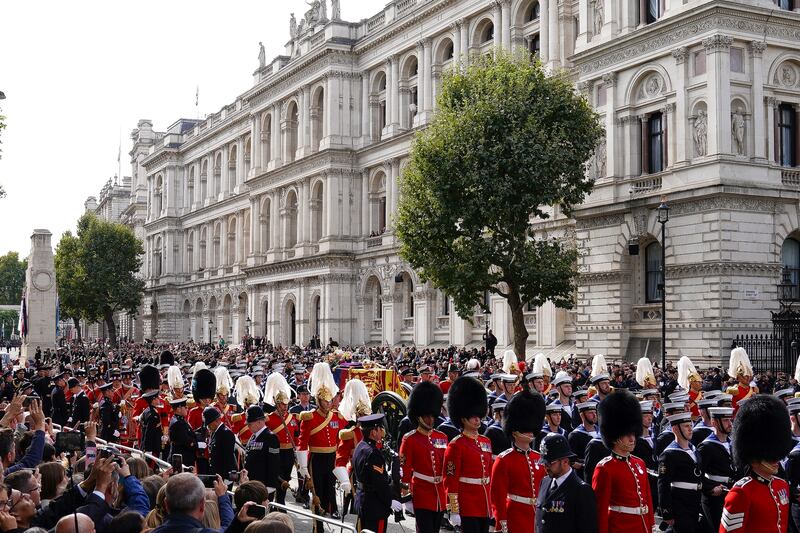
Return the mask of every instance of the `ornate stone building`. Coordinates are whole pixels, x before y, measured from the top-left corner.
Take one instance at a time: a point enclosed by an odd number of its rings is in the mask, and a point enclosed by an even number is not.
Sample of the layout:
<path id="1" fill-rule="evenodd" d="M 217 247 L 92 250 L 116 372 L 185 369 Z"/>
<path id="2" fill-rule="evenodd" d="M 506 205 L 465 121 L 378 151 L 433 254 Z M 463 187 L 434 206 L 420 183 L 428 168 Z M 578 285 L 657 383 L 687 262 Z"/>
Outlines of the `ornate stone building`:
<path id="1" fill-rule="evenodd" d="M 798 228 L 800 69 L 800 17 L 790 0 L 647 0 L 623 2 L 612 0 L 392 0 L 375 16 L 357 23 L 341 21 L 334 5 L 329 19 L 324 1 L 290 25 L 291 37 L 283 53 L 269 63 L 262 48 L 253 84 L 229 105 L 203 120 L 180 120 L 160 134 L 145 120 L 133 132 L 131 204 L 123 214 L 145 241 L 147 293 L 137 336 L 164 340 L 223 338 L 236 342 L 247 330 L 281 344 L 304 343 L 314 334 L 344 343 L 411 343 L 432 345 L 479 343 L 488 317 L 502 347 L 511 341 L 509 313 L 503 300 L 490 297 L 491 316 L 476 314 L 472 323 L 457 318 L 440 291 L 425 284 L 399 259 L 391 220 L 398 200 L 398 183 L 414 133 L 431 121 L 443 71 L 495 47 L 531 49 L 550 70 L 566 69 L 601 116 L 608 133 L 587 170 L 596 180 L 596 189 L 570 220 L 558 214 L 536 227 L 546 232 L 574 234 L 582 250 L 580 286 L 576 310 L 568 312 L 546 305 L 526 312 L 532 351 L 604 353 L 614 358 L 660 355 L 660 231 L 655 212 L 664 194 L 670 207 L 666 244 L 667 349 L 671 359 L 686 354 L 702 365 L 720 360 L 736 333 L 769 329 L 769 310 L 777 308 L 775 287 L 782 262 L 800 272 L 800 241 L 794 240 Z"/>

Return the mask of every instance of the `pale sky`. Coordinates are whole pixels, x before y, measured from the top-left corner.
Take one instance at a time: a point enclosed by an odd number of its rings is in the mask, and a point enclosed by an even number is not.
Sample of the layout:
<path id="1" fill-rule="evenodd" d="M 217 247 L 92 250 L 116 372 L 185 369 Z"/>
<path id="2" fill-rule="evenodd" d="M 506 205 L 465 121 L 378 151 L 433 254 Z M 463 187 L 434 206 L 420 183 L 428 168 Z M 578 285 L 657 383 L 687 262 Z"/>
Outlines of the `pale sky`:
<path id="1" fill-rule="evenodd" d="M 0 114 L 6 115 L 7 128 L 1 133 L 0 181 L 8 195 L 0 201 L 0 255 L 17 250 L 23 258 L 30 252 L 30 235 L 35 227 L 52 231 L 54 248 L 63 232 L 74 228 L 87 196 L 98 196 L 103 185 L 118 172 L 117 157 L 121 137 L 122 175 L 130 175 L 130 133 L 141 117 L 151 119 L 156 130 L 163 131 L 178 118 L 196 118 L 195 91 L 199 85 L 199 116 L 218 111 L 252 86 L 252 74 L 258 65 L 258 42 L 263 40 L 268 61 L 282 53 L 289 38 L 289 15 L 293 11 L 299 20 L 308 8 L 303 0 L 135 0 L 3 0 L 0 33 L 0 89 L 7 97 L 0 101 Z M 386 3 L 382 0 L 340 0 L 343 20 L 356 21 L 377 14 Z"/>

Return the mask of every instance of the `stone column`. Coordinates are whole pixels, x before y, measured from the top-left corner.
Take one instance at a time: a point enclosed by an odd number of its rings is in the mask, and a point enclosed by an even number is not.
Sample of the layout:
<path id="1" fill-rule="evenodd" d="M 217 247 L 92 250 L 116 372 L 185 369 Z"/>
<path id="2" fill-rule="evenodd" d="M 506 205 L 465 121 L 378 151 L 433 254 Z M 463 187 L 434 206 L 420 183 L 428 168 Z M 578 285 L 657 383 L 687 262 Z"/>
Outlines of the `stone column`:
<path id="1" fill-rule="evenodd" d="M 272 133 L 271 131 L 271 154 L 272 158 L 271 165 L 271 169 L 281 165 L 282 160 L 281 143 L 281 107 L 280 103 L 274 103 L 271 122 Z"/>
<path id="2" fill-rule="evenodd" d="M 261 198 L 259 197 L 252 198 L 250 203 L 251 207 L 250 228 L 250 246 L 251 256 L 256 256 L 262 253 L 261 245 L 262 241 L 261 230 Z"/>
<path id="3" fill-rule="evenodd" d="M 247 259 L 243 255 L 244 248 L 243 244 L 244 230 L 243 220 L 244 216 L 244 211 L 237 212 L 236 223 L 236 227 L 235 244 L 236 248 L 235 253 L 235 260 L 237 264 L 240 264 Z M 254 234 L 251 230 L 251 236 Z"/>
<path id="4" fill-rule="evenodd" d="M 751 60 L 752 81 L 753 122 L 754 157 L 759 160 L 766 160 L 767 156 L 765 139 L 768 137 L 765 128 L 764 93 L 763 84 L 764 77 L 763 70 L 763 54 L 766 48 L 766 43 L 762 41 L 751 41 L 749 48 Z M 749 137 L 751 132 L 747 132 Z"/>
<path id="5" fill-rule="evenodd" d="M 550 10 L 550 0 L 540 0 L 540 13 L 539 24 L 540 30 L 539 34 L 540 38 L 540 58 L 543 65 L 547 65 L 550 59 L 550 47 L 549 42 L 551 38 L 549 23 L 550 18 L 549 14 Z"/>
<path id="6" fill-rule="evenodd" d="M 706 64 L 707 68 L 706 76 L 708 89 L 707 93 L 716 96 L 708 101 L 708 155 L 731 154 L 730 76 L 729 51 L 734 38 L 723 35 L 715 35 L 704 40 L 703 43 L 707 56 Z"/>
<path id="7" fill-rule="evenodd" d="M 422 124 L 429 122 L 433 109 L 433 102 L 432 49 L 432 39 L 423 39 L 420 43 L 423 61 L 423 69 L 421 75 L 417 78 L 421 81 L 422 91 L 418 98 L 419 102 L 418 109 L 419 123 Z"/>
<path id="8" fill-rule="evenodd" d="M 235 192 L 240 192 L 242 184 L 243 184 L 247 177 L 245 173 L 245 143 L 243 138 L 237 139 L 237 150 L 236 173 L 236 186 Z M 253 144 L 251 139 L 251 152 Z"/>
<path id="9" fill-rule="evenodd" d="M 494 46 L 499 49 L 502 46 L 503 38 L 502 9 L 501 8 L 502 0 L 495 0 L 495 1 L 492 7 L 492 16 L 494 27 Z"/>
<path id="10" fill-rule="evenodd" d="M 272 194 L 270 205 L 270 216 L 271 218 L 269 228 L 271 233 L 270 242 L 270 250 L 280 249 L 282 247 L 281 234 L 281 215 L 280 196 L 279 191 L 275 190 Z"/>
<path id="11" fill-rule="evenodd" d="M 452 33 L 453 51 L 453 55 L 454 61 L 459 62 L 462 53 L 461 44 L 461 20 L 457 20 L 450 25 Z"/>
<path id="12" fill-rule="evenodd" d="M 194 272 L 190 272 L 192 273 L 197 272 L 199 268 L 201 263 L 200 250 L 200 235 L 202 228 L 201 226 L 195 226 L 193 233 L 193 260 Z"/>
<path id="13" fill-rule="evenodd" d="M 261 138 L 261 132 L 262 126 L 260 117 L 257 113 L 256 115 L 251 116 L 252 127 L 251 140 L 251 154 L 252 160 L 251 171 L 251 175 L 256 175 L 261 169 L 263 156 L 261 148 L 262 143 Z"/>
<path id="14" fill-rule="evenodd" d="M 309 206 L 310 202 L 310 187 L 307 179 L 302 179 L 299 190 L 300 196 L 298 203 L 298 223 L 299 243 L 306 243 L 310 241 L 310 210 Z"/>
<path id="15" fill-rule="evenodd" d="M 661 109 L 662 115 L 663 143 L 663 165 L 664 169 L 671 168 L 675 159 L 676 147 L 675 122 L 675 110 L 676 106 L 675 103 L 668 103 L 665 107 Z"/>
<path id="16" fill-rule="evenodd" d="M 370 116 L 370 107 L 369 102 L 370 90 L 369 86 L 370 76 L 368 71 L 364 71 L 361 76 L 362 83 L 361 96 L 362 101 L 361 102 L 361 142 L 363 147 L 369 144 L 371 139 Z"/>
<path id="17" fill-rule="evenodd" d="M 606 137 L 606 177 L 613 177 L 617 175 L 616 162 L 616 143 L 617 133 L 615 121 L 616 112 L 615 91 L 617 76 L 616 71 L 603 75 L 603 88 L 606 92 L 606 113 L 605 117 Z"/>
<path id="18" fill-rule="evenodd" d="M 549 35 L 548 42 L 549 55 L 548 59 L 550 67 L 556 67 L 560 66 L 560 56 L 559 52 L 560 44 L 560 36 L 558 20 L 558 0 L 546 0 L 550 2 L 548 16 L 548 31 Z"/>
<path id="19" fill-rule="evenodd" d="M 218 266 L 227 266 L 228 248 L 228 220 L 226 216 L 222 216 L 220 223 L 220 262 Z"/>
<path id="20" fill-rule="evenodd" d="M 470 39 L 469 32 L 469 20 L 465 18 L 460 20 L 460 39 L 461 43 L 460 47 L 462 59 L 461 60 L 464 67 L 468 65 L 470 61 L 469 54 L 469 43 Z"/>
<path id="21" fill-rule="evenodd" d="M 229 196 L 228 179 L 228 169 L 229 146 L 226 145 L 221 152 L 221 163 L 219 171 L 220 173 L 220 190 L 216 191 L 218 201 L 228 196 Z"/>
<path id="22" fill-rule="evenodd" d="M 639 0 L 639 25 L 642 26 L 647 24 L 647 0 Z"/>
<path id="23" fill-rule="evenodd" d="M 361 189 L 362 193 L 361 200 L 361 236 L 368 237 L 370 232 L 369 223 L 370 210 L 369 195 L 369 169 L 362 169 L 362 178 Z"/>
<path id="24" fill-rule="evenodd" d="M 391 226 L 394 232 L 394 219 L 399 201 L 399 174 L 400 158 L 394 158 L 389 161 L 390 170 L 389 174 L 390 178 L 391 196 L 391 208 L 387 216 L 387 227 Z"/>
<path id="25" fill-rule="evenodd" d="M 511 0 L 500 0 L 501 9 L 502 29 L 503 30 L 502 37 L 502 45 L 507 51 L 511 52 Z"/>
<path id="26" fill-rule="evenodd" d="M 672 54 L 676 62 L 676 88 L 675 115 L 674 130 L 671 136 L 675 149 L 672 153 L 672 162 L 676 165 L 682 165 L 686 163 L 687 159 L 687 143 L 691 146 L 687 139 L 686 129 L 687 121 L 687 97 L 686 93 L 687 67 L 687 61 L 688 53 L 686 47 L 681 47 L 672 51 Z"/>
<path id="27" fill-rule="evenodd" d="M 392 82 L 390 86 L 387 86 L 387 91 L 391 91 L 392 102 L 391 105 L 391 122 L 392 134 L 396 133 L 399 128 L 399 105 L 400 101 L 399 94 L 399 82 L 400 78 L 399 73 L 399 55 L 394 55 L 391 59 L 391 78 Z"/>

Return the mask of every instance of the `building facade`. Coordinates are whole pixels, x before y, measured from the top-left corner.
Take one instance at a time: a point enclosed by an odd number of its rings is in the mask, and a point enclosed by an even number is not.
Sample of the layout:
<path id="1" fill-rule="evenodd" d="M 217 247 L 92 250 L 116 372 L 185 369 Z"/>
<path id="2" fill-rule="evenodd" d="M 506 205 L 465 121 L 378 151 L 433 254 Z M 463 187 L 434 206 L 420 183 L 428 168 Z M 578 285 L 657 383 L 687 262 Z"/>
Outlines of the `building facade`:
<path id="1" fill-rule="evenodd" d="M 782 264 L 791 267 L 794 282 L 800 269 L 798 205 L 800 138 L 800 15 L 789 0 L 642 0 L 636 3 L 613 0 L 392 0 L 375 16 L 354 24 L 340 19 L 336 1 L 329 12 L 325 1 L 289 24 L 291 37 L 283 53 L 269 63 L 262 48 L 253 84 L 231 104 L 202 120 L 179 120 L 161 133 L 144 119 L 132 133 L 130 201 L 120 215 L 145 243 L 146 298 L 140 316 L 126 326 L 133 339 L 238 341 L 245 333 L 267 337 L 278 345 L 305 344 L 314 334 L 343 343 L 413 343 L 423 346 L 479 343 L 488 321 L 502 346 L 512 344 L 510 317 L 505 300 L 487 295 L 490 316 L 477 312 L 471 321 L 459 319 L 441 292 L 420 279 L 398 256 L 392 222 L 398 199 L 398 183 L 415 133 L 431 121 L 444 71 L 496 48 L 531 50 L 551 71 L 565 69 L 602 117 L 607 132 L 587 170 L 597 183 L 594 191 L 569 219 L 556 212 L 550 220 L 536 223 L 537 231 L 574 236 L 581 250 L 579 290 L 575 310 L 563 311 L 549 304 L 526 311 L 530 350 L 633 359 L 661 354 L 661 241 L 656 209 L 664 195 L 671 210 L 666 229 L 667 352 L 671 359 L 687 354 L 700 364 L 720 361 L 736 334 L 768 330 Z"/>

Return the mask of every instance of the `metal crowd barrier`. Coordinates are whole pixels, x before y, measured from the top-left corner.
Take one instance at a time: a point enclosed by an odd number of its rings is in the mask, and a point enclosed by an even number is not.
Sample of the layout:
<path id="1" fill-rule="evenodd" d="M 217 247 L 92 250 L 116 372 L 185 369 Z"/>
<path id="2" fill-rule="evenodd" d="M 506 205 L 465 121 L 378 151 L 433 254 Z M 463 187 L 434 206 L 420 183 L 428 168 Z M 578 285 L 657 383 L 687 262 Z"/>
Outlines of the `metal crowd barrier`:
<path id="1" fill-rule="evenodd" d="M 319 516 L 309 511 L 295 508 L 273 502 L 269 502 L 269 507 L 282 510 L 288 513 L 293 514 L 324 523 L 341 531 L 349 531 L 355 533 L 359 533 L 356 527 L 353 525 L 326 517 Z M 170 463 L 143 451 L 116 443 L 111 443 L 99 438 L 94 439 L 96 443 L 130 453 L 132 455 L 148 459 L 166 470 L 172 467 Z M 62 431 L 62 427 L 57 424 L 52 424 L 55 431 Z M 360 533 L 375 533 L 364 528 Z M 232 500 L 233 496 L 233 491 L 227 491 Z"/>

